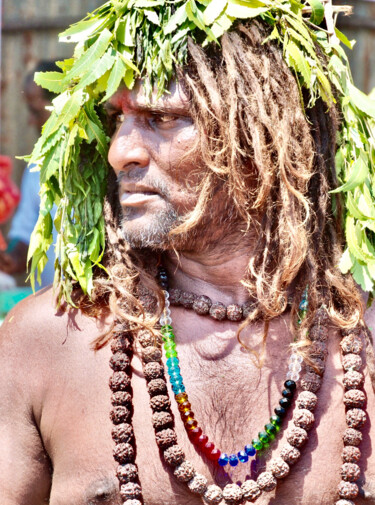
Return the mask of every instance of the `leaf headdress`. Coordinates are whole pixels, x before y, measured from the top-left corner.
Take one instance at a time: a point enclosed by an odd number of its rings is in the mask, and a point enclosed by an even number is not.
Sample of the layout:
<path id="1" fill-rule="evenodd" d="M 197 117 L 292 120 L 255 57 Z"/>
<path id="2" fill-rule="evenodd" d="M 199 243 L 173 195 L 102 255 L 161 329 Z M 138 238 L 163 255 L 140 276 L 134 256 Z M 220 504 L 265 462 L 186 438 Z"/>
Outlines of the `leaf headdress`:
<path id="1" fill-rule="evenodd" d="M 40 171 L 41 193 L 40 215 L 30 242 L 31 280 L 40 275 L 47 261 L 46 252 L 51 245 L 53 224 L 57 230 L 55 283 L 66 300 L 71 301 L 72 281 L 78 282 L 84 292 L 90 295 L 93 287 L 93 266 L 100 267 L 105 248 L 103 205 L 108 171 L 107 158 L 109 140 L 102 122 L 102 104 L 112 96 L 122 84 L 131 89 L 138 78 L 143 78 L 146 93 L 157 87 L 159 96 L 163 94 L 177 67 L 186 64 L 188 36 L 203 45 L 219 44 L 221 35 L 230 29 L 237 20 L 260 19 L 271 27 L 268 40 L 274 40 L 282 49 L 285 61 L 296 77 L 299 87 L 308 90 L 308 107 L 312 107 L 320 97 L 330 107 L 338 98 L 343 116 L 336 158 L 337 175 L 341 185 L 333 192 L 343 192 L 346 203 L 345 216 L 345 230 L 347 245 L 340 264 L 342 272 L 351 271 L 355 279 L 367 291 L 375 293 L 375 101 L 354 87 L 347 58 L 340 42 L 351 48 L 352 44 L 335 26 L 334 21 L 340 8 L 335 8 L 329 0 L 110 0 L 59 36 L 61 41 L 76 43 L 73 58 L 57 63 L 62 72 L 36 73 L 36 82 L 45 88 L 59 94 L 52 104 L 52 112 L 28 161 L 35 164 Z M 51 213 L 54 203 L 57 209 L 53 223 Z M 325 18 L 326 28 L 319 27 Z"/>

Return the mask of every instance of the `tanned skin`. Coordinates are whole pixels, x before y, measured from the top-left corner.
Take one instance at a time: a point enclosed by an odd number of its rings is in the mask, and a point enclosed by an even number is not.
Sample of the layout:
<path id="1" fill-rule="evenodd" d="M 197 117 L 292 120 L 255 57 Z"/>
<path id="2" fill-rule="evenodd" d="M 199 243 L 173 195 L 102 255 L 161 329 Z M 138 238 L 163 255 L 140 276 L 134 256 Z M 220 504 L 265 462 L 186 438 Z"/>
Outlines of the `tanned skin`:
<path id="1" fill-rule="evenodd" d="M 94 353 L 91 343 L 110 326 L 111 319 L 93 320 L 74 310 L 55 312 L 51 290 L 45 290 L 19 304 L 8 317 L 2 328 L 0 343 L 0 475 L 1 505 L 114 505 L 120 504 L 112 452 L 109 379 L 111 374 L 109 366 L 110 351 L 108 347 Z M 207 435 L 225 452 L 237 452 L 255 436 L 267 421 L 278 401 L 287 370 L 290 338 L 288 313 L 270 323 L 264 366 L 258 369 L 248 354 L 242 350 L 236 339 L 237 322 L 218 322 L 177 307 L 172 312 L 183 378 L 196 416 Z M 196 198 L 188 183 L 199 176 L 199 162 L 193 149 L 197 134 L 189 116 L 187 99 L 178 86 L 173 86 L 170 95 L 155 102 L 149 111 L 140 89 L 119 91 L 111 101 L 108 113 L 120 116 L 108 158 L 119 179 L 119 191 L 124 211 L 123 231 L 137 242 L 160 232 L 156 216 L 166 216 L 172 207 L 180 215 L 193 208 Z M 284 481 L 280 482 L 275 493 L 265 494 L 256 502 L 262 505 L 329 505 L 335 502 L 341 462 L 342 436 L 345 426 L 339 339 L 331 329 L 328 362 L 316 412 L 316 423 L 301 458 Z M 246 299 L 246 292 L 239 282 L 244 274 L 252 244 L 251 233 L 245 236 L 236 222 L 233 226 L 217 225 L 221 201 L 214 201 L 204 230 L 187 242 L 178 244 L 179 259 L 164 242 L 166 267 L 173 274 L 172 285 L 227 303 L 243 303 Z M 137 446 L 137 462 L 146 505 L 197 505 L 202 502 L 176 481 L 162 462 L 154 437 L 148 395 L 139 357 L 135 355 L 133 361 L 134 424 Z M 361 505 L 375 503 L 375 456 L 372 446 L 375 436 L 375 421 L 367 423 L 362 444 L 361 477 L 363 497 L 356 502 Z M 197 471 L 223 485 L 227 482 L 223 471 L 204 461 L 189 442 L 175 406 L 172 402 L 179 442 Z M 264 325 L 260 323 L 249 327 L 242 336 L 248 346 L 259 349 Z M 367 411 L 371 420 L 375 419 L 374 395 L 366 372 Z M 246 478 L 247 465 L 240 465 L 233 477 L 234 481 Z M 375 325 L 375 313 L 368 312 L 368 324 Z M 284 441 L 274 445 L 273 455 L 277 454 Z"/>

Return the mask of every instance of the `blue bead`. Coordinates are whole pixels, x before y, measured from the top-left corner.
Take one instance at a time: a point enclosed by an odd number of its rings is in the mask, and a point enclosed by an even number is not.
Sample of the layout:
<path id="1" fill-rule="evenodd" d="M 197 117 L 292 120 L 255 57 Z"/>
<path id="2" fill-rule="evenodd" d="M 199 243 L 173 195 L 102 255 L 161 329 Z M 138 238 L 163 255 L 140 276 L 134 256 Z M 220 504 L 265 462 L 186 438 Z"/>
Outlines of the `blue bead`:
<path id="1" fill-rule="evenodd" d="M 168 371 L 169 375 L 173 375 L 180 374 L 180 367 L 176 366 L 172 367 L 168 367 Z"/>
<path id="2" fill-rule="evenodd" d="M 172 373 L 170 373 L 169 376 L 170 376 L 170 380 L 173 381 L 179 378 L 182 378 L 180 373 L 176 372 Z"/>
<path id="3" fill-rule="evenodd" d="M 177 376 L 172 379 L 170 379 L 170 381 L 172 385 L 183 384 L 183 380 L 181 376 Z"/>
<path id="4" fill-rule="evenodd" d="M 218 460 L 218 464 L 223 467 L 227 465 L 229 461 L 229 458 L 227 454 L 225 453 L 223 453 Z"/>
<path id="5" fill-rule="evenodd" d="M 248 456 L 245 451 L 242 451 L 238 452 L 238 458 L 241 463 L 246 463 L 248 460 Z"/>
<path id="6" fill-rule="evenodd" d="M 172 389 L 175 394 L 185 393 L 185 386 L 182 384 L 172 384 Z"/>
<path id="7" fill-rule="evenodd" d="M 167 367 L 179 366 L 179 359 L 175 357 L 171 357 L 173 358 L 168 358 L 166 362 Z"/>
<path id="8" fill-rule="evenodd" d="M 229 456 L 229 462 L 230 466 L 234 467 L 238 465 L 239 462 L 237 456 L 234 454 L 233 454 Z"/>
<path id="9" fill-rule="evenodd" d="M 256 452 L 256 449 L 250 444 L 249 444 L 244 447 L 245 454 L 246 453 L 249 457 L 255 456 Z"/>

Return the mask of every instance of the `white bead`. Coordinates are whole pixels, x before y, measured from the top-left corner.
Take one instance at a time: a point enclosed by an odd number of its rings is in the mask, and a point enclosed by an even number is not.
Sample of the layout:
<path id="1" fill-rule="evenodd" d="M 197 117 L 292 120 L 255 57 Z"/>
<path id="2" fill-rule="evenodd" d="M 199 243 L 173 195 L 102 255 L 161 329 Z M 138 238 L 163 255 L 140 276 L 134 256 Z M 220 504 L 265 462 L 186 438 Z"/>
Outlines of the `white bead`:
<path id="1" fill-rule="evenodd" d="M 162 326 L 167 325 L 171 325 L 172 323 L 172 319 L 168 316 L 164 316 L 164 314 L 160 317 L 159 321 Z"/>
<path id="2" fill-rule="evenodd" d="M 289 360 L 292 364 L 292 362 L 302 363 L 303 359 L 303 357 L 296 353 L 292 353 Z"/>
<path id="3" fill-rule="evenodd" d="M 164 290 L 163 293 L 166 300 L 168 300 L 170 295 L 169 296 L 169 292 Z"/>
<path id="4" fill-rule="evenodd" d="M 287 379 L 292 380 L 295 382 L 297 382 L 299 380 L 300 376 L 298 372 L 293 371 L 289 371 L 287 374 Z"/>

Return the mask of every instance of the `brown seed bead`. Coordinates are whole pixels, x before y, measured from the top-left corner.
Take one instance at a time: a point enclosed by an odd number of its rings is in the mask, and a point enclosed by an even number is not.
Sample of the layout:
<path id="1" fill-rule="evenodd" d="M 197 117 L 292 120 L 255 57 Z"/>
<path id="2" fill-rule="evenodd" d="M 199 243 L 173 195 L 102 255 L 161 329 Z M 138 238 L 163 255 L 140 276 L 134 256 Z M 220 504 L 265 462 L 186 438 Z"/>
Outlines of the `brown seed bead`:
<path id="1" fill-rule="evenodd" d="M 351 353 L 356 354 L 360 354 L 363 348 L 363 345 L 361 340 L 360 337 L 354 334 L 351 334 L 343 338 L 340 344 L 343 354 L 347 354 Z"/>
<path id="2" fill-rule="evenodd" d="M 157 306 L 157 299 L 152 295 L 148 294 L 141 296 L 141 299 L 142 305 L 146 313 L 153 314 L 155 313 Z"/>
<path id="3" fill-rule="evenodd" d="M 342 329 L 341 332 L 343 336 L 347 336 L 352 334 L 355 335 L 360 335 L 362 330 L 361 331 L 361 327 L 358 325 L 353 328 L 347 329 Z"/>
<path id="4" fill-rule="evenodd" d="M 124 391 L 129 387 L 130 383 L 130 379 L 127 373 L 122 371 L 117 371 L 119 372 L 114 372 L 111 378 L 110 379 L 109 384 L 112 391 Z"/>
<path id="5" fill-rule="evenodd" d="M 309 354 L 312 359 L 317 358 L 324 360 L 326 359 L 328 352 L 327 344 L 325 342 L 319 341 L 315 341 L 309 346 L 308 350 Z"/>
<path id="6" fill-rule="evenodd" d="M 328 328 L 325 326 L 318 325 L 314 325 L 310 328 L 309 333 L 309 338 L 313 341 L 320 341 L 325 342 L 328 338 Z"/>
<path id="7" fill-rule="evenodd" d="M 242 318 L 242 307 L 236 304 L 232 304 L 227 306 L 226 313 L 227 319 L 231 321 L 240 321 Z"/>
<path id="8" fill-rule="evenodd" d="M 150 396 L 154 396 L 162 394 L 162 395 L 166 393 L 167 391 L 167 385 L 164 379 L 153 379 L 155 380 L 151 380 L 148 384 L 148 389 Z"/>
<path id="9" fill-rule="evenodd" d="M 241 488 L 236 484 L 228 484 L 224 487 L 223 492 L 223 497 L 225 501 L 229 504 L 237 504 L 242 501 L 243 495 Z"/>
<path id="10" fill-rule="evenodd" d="M 293 464 L 299 459 L 300 455 L 300 451 L 296 448 L 292 446 L 288 443 L 286 443 L 283 447 L 280 453 L 280 457 L 288 464 L 291 465 Z"/>
<path id="11" fill-rule="evenodd" d="M 122 335 L 112 339 L 111 344 L 111 350 L 114 355 L 117 352 L 128 352 L 132 350 L 132 345 L 131 340 L 126 336 Z"/>
<path id="12" fill-rule="evenodd" d="M 344 354 L 342 361 L 343 367 L 345 371 L 353 370 L 358 371 L 361 369 L 362 365 L 362 360 L 360 356 L 356 354 L 350 353 L 345 355 Z"/>
<path id="13" fill-rule="evenodd" d="M 164 451 L 163 456 L 167 464 L 173 467 L 175 467 L 181 465 L 185 459 L 185 455 L 182 449 L 177 444 L 169 447 Z"/>
<path id="14" fill-rule="evenodd" d="M 366 402 L 366 397 L 364 392 L 360 390 L 355 389 L 351 389 L 344 394 L 343 402 L 347 408 L 363 408 Z"/>
<path id="15" fill-rule="evenodd" d="M 315 394 L 310 391 L 302 391 L 298 396 L 296 402 L 296 406 L 300 409 L 306 409 L 312 411 L 314 411 L 315 407 L 316 407 L 318 398 Z"/>
<path id="16" fill-rule="evenodd" d="M 148 381 L 159 378 L 163 378 L 164 376 L 164 371 L 163 367 L 160 363 L 154 362 L 150 362 L 152 363 L 147 363 L 144 367 L 144 374 L 147 381 Z"/>
<path id="17" fill-rule="evenodd" d="M 361 372 L 353 371 L 349 371 L 344 374 L 343 380 L 344 386 L 348 389 L 357 389 L 362 386 L 364 380 L 364 376 Z"/>
<path id="18" fill-rule="evenodd" d="M 130 364 L 130 360 L 126 353 L 120 352 L 115 352 L 110 359 L 110 366 L 113 370 L 118 371 L 126 371 Z"/>
<path id="19" fill-rule="evenodd" d="M 158 347 L 150 346 L 145 348 L 144 348 L 142 352 L 142 359 L 144 363 L 156 362 L 160 362 L 162 357 L 162 353 L 160 349 Z"/>
<path id="20" fill-rule="evenodd" d="M 118 392 L 114 392 L 111 396 L 111 402 L 113 406 L 122 406 L 131 405 L 132 401 L 132 397 L 130 393 L 125 391 L 116 391 Z"/>
<path id="21" fill-rule="evenodd" d="M 358 480 L 360 475 L 360 468 L 357 464 L 351 463 L 344 463 L 341 468 L 341 478 L 345 481 L 354 482 Z"/>
<path id="22" fill-rule="evenodd" d="M 242 313 L 243 319 L 246 319 L 249 315 L 255 308 L 256 304 L 255 305 L 254 301 L 249 301 L 242 305 Z"/>
<path id="23" fill-rule="evenodd" d="M 116 445 L 113 451 L 113 455 L 115 460 L 120 463 L 123 464 L 128 463 L 133 461 L 134 457 L 134 448 L 128 443 L 121 443 Z"/>
<path id="24" fill-rule="evenodd" d="M 115 425 L 122 423 L 123 423 L 129 420 L 131 416 L 131 411 L 127 408 L 123 406 L 118 406 L 111 410 L 110 415 L 110 417 L 112 421 Z"/>
<path id="25" fill-rule="evenodd" d="M 277 486 L 277 482 L 275 478 L 271 472 L 267 471 L 265 471 L 260 474 L 257 479 L 257 483 L 260 489 L 265 491 L 268 492 L 273 490 Z"/>
<path id="26" fill-rule="evenodd" d="M 208 314 L 212 303 L 211 299 L 208 297 L 203 295 L 198 297 L 194 300 L 193 306 L 193 310 L 198 314 L 203 315 Z"/>
<path id="27" fill-rule="evenodd" d="M 169 294 L 169 301 L 171 305 L 177 306 L 181 304 L 180 299 L 181 295 L 181 291 L 178 289 L 170 289 Z"/>
<path id="28" fill-rule="evenodd" d="M 202 475 L 197 473 L 194 476 L 187 484 L 191 492 L 197 494 L 202 495 L 206 492 L 207 488 L 207 478 Z"/>
<path id="29" fill-rule="evenodd" d="M 133 464 L 129 463 L 130 464 L 120 465 L 117 468 L 117 476 L 120 483 L 121 484 L 126 484 L 127 482 L 131 482 L 137 480 L 138 478 L 138 471 L 137 467 Z"/>
<path id="30" fill-rule="evenodd" d="M 155 437 L 156 439 L 157 445 L 162 449 L 166 449 L 171 446 L 176 444 L 177 440 L 177 437 L 175 431 L 171 429 L 167 428 L 156 433 Z"/>
<path id="31" fill-rule="evenodd" d="M 339 500 L 334 504 L 337 505 L 355 505 L 353 501 L 349 500 L 339 499 L 341 500 Z"/>
<path id="32" fill-rule="evenodd" d="M 144 348 L 150 347 L 155 345 L 155 336 L 150 332 L 146 330 L 140 330 L 137 335 L 137 339 L 140 345 Z"/>
<path id="33" fill-rule="evenodd" d="M 226 309 L 225 305 L 219 302 L 214 302 L 211 307 L 209 312 L 210 316 L 217 320 L 224 320 L 226 317 Z"/>
<path id="34" fill-rule="evenodd" d="M 174 477 L 181 482 L 187 482 L 192 479 L 195 474 L 195 471 L 193 465 L 188 461 L 184 461 L 180 464 L 178 465 L 174 471 Z"/>
<path id="35" fill-rule="evenodd" d="M 325 367 L 325 361 L 319 358 L 315 358 L 311 360 L 311 367 L 310 365 L 306 366 L 306 371 L 309 372 L 316 373 L 320 376 L 324 375 Z"/>
<path id="36" fill-rule="evenodd" d="M 155 430 L 158 431 L 164 429 L 168 427 L 173 423 L 173 419 L 172 415 L 168 412 L 154 412 L 152 416 L 152 423 Z"/>
<path id="37" fill-rule="evenodd" d="M 243 497 L 246 501 L 250 502 L 254 502 L 260 495 L 261 494 L 261 490 L 258 485 L 254 480 L 248 480 L 244 482 L 243 482 L 241 486 L 241 489 L 243 493 Z"/>
<path id="38" fill-rule="evenodd" d="M 302 428 L 296 427 L 293 428 L 287 431 L 286 437 L 289 444 L 293 446 L 294 447 L 299 448 L 305 444 L 308 439 L 307 431 Z"/>
<path id="39" fill-rule="evenodd" d="M 112 436 L 113 440 L 117 443 L 132 443 L 134 440 L 134 434 L 133 429 L 131 425 L 126 423 L 122 423 L 117 425 L 112 428 Z"/>
<path id="40" fill-rule="evenodd" d="M 359 429 L 362 428 L 366 421 L 367 417 L 365 411 L 361 409 L 356 408 L 354 409 L 349 409 L 346 415 L 346 420 L 348 427 L 353 428 Z"/>
<path id="41" fill-rule="evenodd" d="M 182 290 L 180 297 L 180 302 L 183 307 L 187 309 L 192 309 L 193 307 L 194 302 L 196 298 L 196 296 L 195 294 L 183 291 Z"/>
<path id="42" fill-rule="evenodd" d="M 205 502 L 206 503 L 210 505 L 217 505 L 222 501 L 223 497 L 222 491 L 219 486 L 213 485 L 209 485 L 211 486 L 208 486 L 203 498 Z"/>
<path id="43" fill-rule="evenodd" d="M 351 428 L 347 428 L 344 433 L 343 435 L 343 439 L 344 445 L 353 446 L 357 447 L 361 442 L 363 437 L 361 432 L 358 430 Z"/>
<path id="44" fill-rule="evenodd" d="M 150 405 L 153 411 L 157 411 L 158 412 L 168 410 L 170 407 L 170 400 L 168 396 L 166 395 L 158 395 L 150 399 Z"/>
<path id="45" fill-rule="evenodd" d="M 140 485 L 137 483 L 132 482 L 128 482 L 128 483 L 121 485 L 120 492 L 121 498 L 124 499 L 132 499 L 130 500 L 136 499 L 141 497 L 142 491 Z"/>
<path id="46" fill-rule="evenodd" d="M 321 306 L 317 311 L 315 315 L 315 319 L 316 323 L 317 324 L 321 326 L 325 326 L 329 324 L 331 321 L 329 316 L 327 312 L 327 309 L 323 306 Z"/>
<path id="47" fill-rule="evenodd" d="M 306 409 L 295 409 L 293 416 L 293 421 L 295 426 L 305 429 L 306 431 L 310 430 L 314 423 L 314 417 L 313 413 Z"/>
<path id="48" fill-rule="evenodd" d="M 275 457 L 277 458 L 272 459 L 269 464 L 268 469 L 277 479 L 280 479 L 285 477 L 289 474 L 290 468 L 288 464 L 280 457 Z"/>
<path id="49" fill-rule="evenodd" d="M 358 493 L 358 487 L 355 483 L 343 481 L 339 482 L 338 490 L 340 498 L 349 499 L 354 499 L 357 497 Z"/>
<path id="50" fill-rule="evenodd" d="M 361 452 L 359 448 L 358 447 L 350 446 L 349 445 L 345 447 L 344 448 L 342 452 L 342 458 L 345 463 L 358 463 L 360 460 L 361 456 Z"/>
<path id="51" fill-rule="evenodd" d="M 315 393 L 320 389 L 321 385 L 321 379 L 316 373 L 310 372 L 306 372 L 303 376 L 300 383 L 303 390 L 308 391 Z"/>

